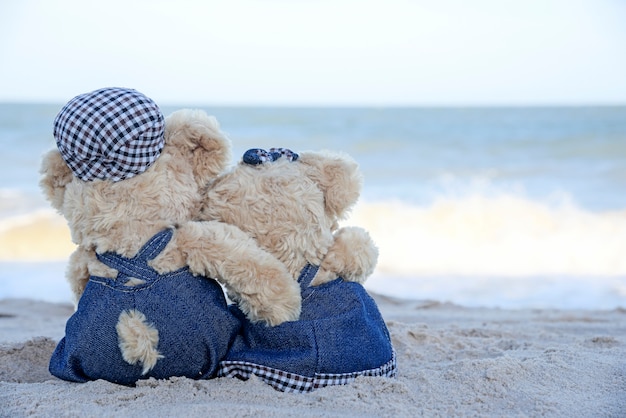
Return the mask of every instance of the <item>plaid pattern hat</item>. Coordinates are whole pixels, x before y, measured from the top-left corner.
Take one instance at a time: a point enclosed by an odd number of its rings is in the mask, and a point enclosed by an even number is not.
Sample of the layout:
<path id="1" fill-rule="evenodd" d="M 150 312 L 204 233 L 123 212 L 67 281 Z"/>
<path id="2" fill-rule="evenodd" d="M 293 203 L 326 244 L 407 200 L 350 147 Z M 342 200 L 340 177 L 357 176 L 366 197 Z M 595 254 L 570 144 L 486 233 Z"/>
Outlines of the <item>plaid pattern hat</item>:
<path id="1" fill-rule="evenodd" d="M 145 171 L 159 156 L 164 145 L 164 118 L 158 106 L 152 100 L 135 90 L 122 88 L 104 88 L 75 97 L 64 106 L 56 117 L 54 123 L 54 136 L 61 155 L 76 177 L 86 181 L 101 179 L 118 181 L 132 177 Z"/>

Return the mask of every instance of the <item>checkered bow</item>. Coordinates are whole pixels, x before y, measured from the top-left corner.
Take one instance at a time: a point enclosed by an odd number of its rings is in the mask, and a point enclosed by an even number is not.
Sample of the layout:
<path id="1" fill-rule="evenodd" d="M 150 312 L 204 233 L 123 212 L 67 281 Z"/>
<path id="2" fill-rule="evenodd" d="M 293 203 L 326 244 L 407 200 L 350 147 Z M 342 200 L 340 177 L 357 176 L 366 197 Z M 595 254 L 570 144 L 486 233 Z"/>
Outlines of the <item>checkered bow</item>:
<path id="1" fill-rule="evenodd" d="M 295 161 L 299 158 L 298 154 L 286 148 L 271 148 L 267 151 L 259 148 L 254 148 L 246 151 L 243 156 L 243 163 L 250 165 L 260 165 L 269 162 L 273 162 L 283 157 L 290 161 Z"/>

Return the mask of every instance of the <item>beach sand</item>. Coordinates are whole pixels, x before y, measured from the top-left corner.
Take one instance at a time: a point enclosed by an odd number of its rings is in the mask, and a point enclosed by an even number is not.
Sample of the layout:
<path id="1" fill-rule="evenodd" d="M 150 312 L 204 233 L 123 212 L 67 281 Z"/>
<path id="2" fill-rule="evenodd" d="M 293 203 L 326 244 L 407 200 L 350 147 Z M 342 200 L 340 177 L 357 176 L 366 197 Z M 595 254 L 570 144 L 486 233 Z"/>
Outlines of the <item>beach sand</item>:
<path id="1" fill-rule="evenodd" d="M 72 306 L 21 299 L 0 299 L 0 416 L 14 417 L 33 416 L 127 416 L 142 417 L 193 416 L 343 417 L 476 416 L 485 417 L 518 416 L 581 417 L 626 417 L 626 309 L 608 311 L 510 310 L 468 308 L 428 301 L 411 301 L 373 295 L 387 321 L 397 353 L 399 372 L 397 378 L 360 378 L 348 385 L 323 388 L 308 394 L 280 393 L 255 378 L 246 382 L 227 378 L 199 381 L 182 378 L 142 381 L 132 388 L 99 381 L 82 384 L 65 382 L 52 377 L 47 370 L 48 360 L 57 342 L 63 335 L 65 322 L 73 310 Z"/>

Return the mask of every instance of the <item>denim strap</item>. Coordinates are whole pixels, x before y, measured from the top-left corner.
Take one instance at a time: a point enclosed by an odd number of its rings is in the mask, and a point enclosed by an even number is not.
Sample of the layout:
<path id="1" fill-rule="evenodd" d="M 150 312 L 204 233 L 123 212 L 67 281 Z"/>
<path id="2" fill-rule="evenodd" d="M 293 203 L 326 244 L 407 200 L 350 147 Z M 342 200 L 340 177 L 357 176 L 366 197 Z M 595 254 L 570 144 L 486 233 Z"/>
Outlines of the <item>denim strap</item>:
<path id="1" fill-rule="evenodd" d="M 167 246 L 173 235 L 173 229 L 166 229 L 154 235 L 138 252 L 133 258 L 127 258 L 112 252 L 108 252 L 101 254 L 96 254 L 99 261 L 112 268 L 118 270 L 120 274 L 130 277 L 134 277 L 142 279 L 152 279 L 157 277 L 158 273 L 148 265 L 148 261 L 153 259 L 160 254 L 163 249 Z"/>
<path id="2" fill-rule="evenodd" d="M 302 270 L 298 279 L 298 281 L 301 287 L 301 291 L 303 292 L 307 289 L 317 273 L 319 269 L 319 266 L 314 266 L 308 263 Z"/>

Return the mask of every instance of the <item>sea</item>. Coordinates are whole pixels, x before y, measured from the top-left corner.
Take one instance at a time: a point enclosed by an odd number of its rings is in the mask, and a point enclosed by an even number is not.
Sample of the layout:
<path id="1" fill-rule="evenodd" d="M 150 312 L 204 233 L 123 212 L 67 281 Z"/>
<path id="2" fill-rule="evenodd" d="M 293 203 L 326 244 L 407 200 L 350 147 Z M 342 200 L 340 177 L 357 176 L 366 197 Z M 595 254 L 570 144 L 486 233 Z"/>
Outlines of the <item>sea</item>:
<path id="1" fill-rule="evenodd" d="M 294 151 L 326 149 L 348 153 L 358 162 L 365 180 L 360 200 L 342 225 L 358 225 L 368 230 L 380 250 L 377 268 L 365 285 L 369 291 L 386 296 L 455 304 L 463 306 L 511 309 L 626 309 L 626 106 L 584 107 L 361 107 L 242 107 L 162 106 L 164 115 L 183 107 L 199 108 L 216 117 L 232 142 L 233 165 L 248 148 L 286 147 Z M 62 104 L 1 103 L 0 108 L 0 298 L 25 297 L 55 302 L 72 300 L 64 274 L 68 253 L 43 249 L 37 242 L 67 240 L 66 233 L 56 236 L 60 220 L 43 197 L 38 186 L 41 155 L 55 146 L 51 126 Z M 26 250 L 15 252 L 14 243 L 19 243 Z"/>

